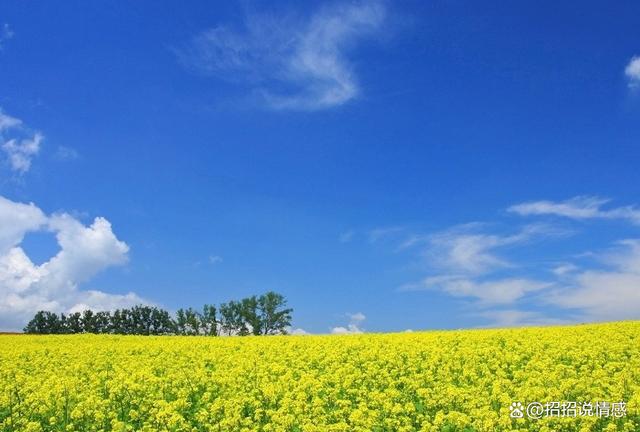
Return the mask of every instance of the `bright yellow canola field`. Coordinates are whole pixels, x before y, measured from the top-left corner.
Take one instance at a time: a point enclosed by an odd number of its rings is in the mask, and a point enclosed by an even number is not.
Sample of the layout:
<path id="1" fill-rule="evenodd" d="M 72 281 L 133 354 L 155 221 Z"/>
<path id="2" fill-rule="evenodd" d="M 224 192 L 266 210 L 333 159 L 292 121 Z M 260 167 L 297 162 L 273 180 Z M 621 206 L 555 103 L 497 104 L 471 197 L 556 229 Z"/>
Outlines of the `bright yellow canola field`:
<path id="1" fill-rule="evenodd" d="M 617 323 L 560 327 L 332 336 L 216 337 L 159 337 L 92 335 L 42 336 L 0 335 L 0 431 L 95 431 L 99 430 L 190 431 L 461 431 L 640 431 L 640 322 Z M 512 419 L 510 407 L 513 401 L 528 403 L 605 401 L 626 403 L 626 414 L 617 417 L 593 415 Z"/>

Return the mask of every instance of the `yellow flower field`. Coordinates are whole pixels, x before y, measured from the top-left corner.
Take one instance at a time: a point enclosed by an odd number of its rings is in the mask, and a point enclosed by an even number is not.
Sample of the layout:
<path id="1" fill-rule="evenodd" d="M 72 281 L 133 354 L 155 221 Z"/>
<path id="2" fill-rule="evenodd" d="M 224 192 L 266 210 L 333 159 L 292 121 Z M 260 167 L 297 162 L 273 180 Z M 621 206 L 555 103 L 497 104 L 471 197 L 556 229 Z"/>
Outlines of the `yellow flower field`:
<path id="1" fill-rule="evenodd" d="M 134 431 L 505 431 L 640 431 L 640 322 L 616 323 L 559 327 L 488 330 L 445 331 L 335 336 L 215 337 L 162 336 L 158 337 L 93 335 L 46 336 L 0 335 L 0 431 Z M 552 410 L 541 418 L 511 418 L 513 402 L 520 402 L 524 410 L 530 402 L 563 404 L 561 416 Z M 576 402 L 582 410 L 584 402 L 593 402 L 594 411 L 574 412 L 568 402 Z M 609 410 L 596 402 L 617 403 L 617 411 Z M 604 408 L 596 415 L 595 406 Z"/>

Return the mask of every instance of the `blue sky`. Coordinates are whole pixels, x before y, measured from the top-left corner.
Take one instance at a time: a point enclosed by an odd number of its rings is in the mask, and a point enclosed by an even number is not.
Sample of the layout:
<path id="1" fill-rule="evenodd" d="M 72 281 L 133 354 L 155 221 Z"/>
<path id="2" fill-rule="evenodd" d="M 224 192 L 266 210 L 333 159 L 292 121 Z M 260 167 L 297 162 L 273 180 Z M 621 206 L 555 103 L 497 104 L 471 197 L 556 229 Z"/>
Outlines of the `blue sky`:
<path id="1" fill-rule="evenodd" d="M 186 5 L 140 1 L 33 3 L 9 0 L 0 7 L 0 329 L 17 329 L 36 309 L 114 308 L 147 301 L 170 309 L 221 302 L 271 290 L 285 294 L 294 310 L 294 328 L 314 333 L 541 324 L 639 318 L 640 304 L 640 148 L 640 5 L 636 2 L 507 2 L 499 4 L 466 1 L 257 3 L 193 1 Z"/>

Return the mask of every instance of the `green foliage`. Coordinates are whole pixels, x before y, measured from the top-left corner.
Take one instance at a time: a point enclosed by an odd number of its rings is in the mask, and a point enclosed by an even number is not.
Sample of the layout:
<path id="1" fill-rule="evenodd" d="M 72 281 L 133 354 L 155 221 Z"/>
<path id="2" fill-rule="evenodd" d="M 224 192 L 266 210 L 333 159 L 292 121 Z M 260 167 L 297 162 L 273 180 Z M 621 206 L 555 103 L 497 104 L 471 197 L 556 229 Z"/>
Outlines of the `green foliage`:
<path id="1" fill-rule="evenodd" d="M 220 334 L 231 335 L 261 335 L 284 334 L 291 323 L 292 308 L 285 308 L 287 300 L 281 295 L 271 291 L 258 297 L 254 296 L 221 304 L 219 309 L 212 305 L 205 304 L 201 312 L 192 308 L 178 310 L 174 318 L 165 310 L 156 307 L 137 305 L 130 309 L 118 309 L 112 312 L 86 310 L 69 314 L 57 314 L 47 311 L 38 311 L 24 329 L 24 333 L 39 334 L 59 334 L 92 333 L 136 335 L 197 335 L 216 336 Z"/>
<path id="2" fill-rule="evenodd" d="M 287 302 L 283 296 L 274 292 L 269 292 L 258 297 L 254 296 L 243 299 L 240 302 L 234 301 L 220 305 L 221 328 L 224 333 L 228 335 L 262 335 L 285 334 L 287 328 L 291 325 L 292 313 L 293 309 L 285 308 Z"/>
<path id="3" fill-rule="evenodd" d="M 285 334 L 287 328 L 291 326 L 292 315 L 293 309 L 285 307 L 287 303 L 286 299 L 280 294 L 271 291 L 259 297 L 258 302 L 258 310 L 261 333 L 266 335 L 275 334 Z"/>

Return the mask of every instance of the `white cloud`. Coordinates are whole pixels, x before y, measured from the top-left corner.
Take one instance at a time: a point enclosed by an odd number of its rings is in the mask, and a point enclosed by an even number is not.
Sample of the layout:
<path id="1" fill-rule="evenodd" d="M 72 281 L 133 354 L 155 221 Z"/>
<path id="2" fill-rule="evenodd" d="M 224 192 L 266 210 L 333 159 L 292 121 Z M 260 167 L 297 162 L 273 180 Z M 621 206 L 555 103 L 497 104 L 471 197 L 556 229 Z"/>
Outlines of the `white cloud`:
<path id="1" fill-rule="evenodd" d="M 210 255 L 208 258 L 209 263 L 213 265 L 220 263 L 224 260 L 223 259 L 221 256 L 215 255 Z"/>
<path id="2" fill-rule="evenodd" d="M 492 269 L 499 267 L 507 267 L 508 263 L 490 251 L 503 244 L 504 240 L 498 236 L 482 234 L 442 234 L 434 237 L 431 242 L 431 246 L 427 252 L 430 257 L 430 261 L 440 267 L 454 271 L 475 274 L 480 274 Z"/>
<path id="3" fill-rule="evenodd" d="M 240 81 L 251 86 L 267 106 L 274 109 L 313 110 L 325 109 L 341 105 L 355 98 L 359 92 L 358 82 L 347 56 L 348 51 L 360 40 L 379 32 L 385 17 L 385 9 L 379 1 L 370 1 L 341 4 L 323 8 L 307 19 L 279 16 L 253 15 L 246 18 L 244 31 L 236 31 L 223 26 L 210 29 L 195 37 L 189 48 L 176 52 L 182 62 L 189 67 L 233 81 Z"/>
<path id="4" fill-rule="evenodd" d="M 8 23 L 4 23 L 0 29 L 0 51 L 2 51 L 4 47 L 4 43 L 9 40 L 14 36 L 14 33 L 10 27 Z"/>
<path id="5" fill-rule="evenodd" d="M 512 327 L 535 326 L 555 325 L 566 324 L 571 321 L 560 319 L 550 318 L 538 312 L 513 309 L 504 309 L 500 310 L 483 311 L 474 315 L 490 320 L 489 324 L 482 327 Z"/>
<path id="6" fill-rule="evenodd" d="M 543 201 L 528 202 L 515 205 L 510 207 L 508 211 L 516 213 L 523 216 L 540 215 L 552 215 L 581 220 L 584 219 L 615 219 L 626 220 L 635 224 L 640 224 L 640 211 L 637 207 L 631 206 L 620 207 L 609 209 L 602 209 L 602 206 L 609 202 L 609 199 L 590 196 L 578 196 L 565 201 L 557 202 L 543 200 Z"/>
<path id="7" fill-rule="evenodd" d="M 444 232 L 433 235 L 429 237 L 425 255 L 430 265 L 450 274 L 457 274 L 480 275 L 497 269 L 511 267 L 511 263 L 497 255 L 495 250 L 503 247 L 521 244 L 541 236 L 566 234 L 567 233 L 544 225 L 530 225 L 511 235 L 502 235 L 490 234 L 475 232 L 483 225 L 472 223 L 453 228 Z"/>
<path id="8" fill-rule="evenodd" d="M 6 114 L 0 108 L 0 134 L 6 130 L 7 130 L 21 126 L 22 122 L 21 120 L 10 116 Z"/>
<path id="9" fill-rule="evenodd" d="M 289 329 L 288 329 L 287 333 L 291 335 L 309 335 L 310 333 L 301 328 L 291 328 Z"/>
<path id="10" fill-rule="evenodd" d="M 485 226 L 475 223 L 458 227 L 430 236 L 424 236 L 410 244 L 425 243 L 430 275 L 418 282 L 399 287 L 399 291 L 437 290 L 451 296 L 473 300 L 468 306 L 471 310 L 470 314 L 491 320 L 495 326 L 554 324 L 566 322 L 635 319 L 640 318 L 640 238 L 618 241 L 613 251 L 573 254 L 573 259 L 562 256 L 556 262 L 547 250 L 539 262 L 520 262 L 512 258 L 497 255 L 498 249 L 510 246 L 531 246 L 532 241 L 542 237 L 563 236 L 572 232 L 545 225 L 531 224 L 510 235 L 493 234 L 480 231 Z M 541 201 L 518 204 L 508 210 L 525 216 L 555 215 L 579 220 L 590 219 L 618 219 L 640 224 L 640 210 L 634 206 L 606 208 L 608 200 L 596 197 L 577 197 L 563 202 Z M 487 309 L 500 305 L 508 309 L 496 310 Z M 534 308 L 543 308 L 534 312 Z"/>
<path id="11" fill-rule="evenodd" d="M 22 174 L 28 171 L 31 167 L 33 157 L 39 153 L 44 136 L 39 131 L 33 132 L 26 129 L 21 120 L 4 114 L 0 108 L 0 147 L 5 154 L 12 170 Z"/>
<path id="12" fill-rule="evenodd" d="M 627 65 L 625 69 L 625 74 L 629 80 L 629 84 L 628 84 L 631 89 L 635 89 L 640 88 L 640 56 L 634 56 Z"/>
<path id="13" fill-rule="evenodd" d="M 576 310 L 582 314 L 585 320 L 609 320 L 636 319 L 640 318 L 640 238 L 619 242 L 616 252 L 601 253 L 599 257 L 605 267 L 601 269 L 590 269 L 573 273 L 571 279 L 548 296 L 547 301 L 553 305 Z"/>
<path id="14" fill-rule="evenodd" d="M 457 297 L 467 297 L 476 299 L 480 302 L 475 306 L 483 307 L 488 305 L 507 304 L 511 304 L 522 298 L 529 293 L 539 291 L 549 287 L 551 284 L 547 282 L 536 281 L 523 278 L 511 278 L 483 281 L 478 281 L 460 276 L 450 276 L 438 276 L 425 278 L 421 283 L 405 286 L 402 290 L 406 291 L 427 290 L 437 289 L 447 293 L 452 296 Z"/>
<path id="15" fill-rule="evenodd" d="M 41 143 L 44 137 L 39 133 L 35 133 L 32 137 L 19 140 L 17 139 L 11 139 L 2 144 L 2 148 L 7 155 L 10 163 L 13 170 L 22 173 L 24 173 L 30 170 L 32 157 L 39 153 Z"/>
<path id="16" fill-rule="evenodd" d="M 42 309 L 60 312 L 66 312 L 86 308 L 105 310 L 147 302 L 133 293 L 118 295 L 92 290 L 81 290 L 80 285 L 107 268 L 127 263 L 128 246 L 116 237 L 109 222 L 100 216 L 87 227 L 68 214 L 58 214 L 47 216 L 33 204 L 22 204 L 0 197 L 0 329 L 20 329 L 35 312 Z M 45 230 L 55 234 L 60 250 L 51 259 L 40 265 L 35 265 L 19 245 L 27 232 Z"/>
<path id="17" fill-rule="evenodd" d="M 554 274 L 559 277 L 567 275 L 574 272 L 578 270 L 577 266 L 571 263 L 563 263 L 558 265 L 551 270 L 553 274 Z"/>
<path id="18" fill-rule="evenodd" d="M 45 224 L 47 220 L 43 212 L 32 203 L 26 204 L 14 202 L 0 196 L 0 256 L 6 253 L 13 247 L 19 244 L 27 232 L 39 230 Z"/>
<path id="19" fill-rule="evenodd" d="M 77 150 L 71 147 L 63 146 L 59 146 L 56 151 L 54 155 L 55 158 L 60 161 L 70 161 L 78 159 L 80 156 Z"/>
<path id="20" fill-rule="evenodd" d="M 362 312 L 358 312 L 354 314 L 346 314 L 349 319 L 349 324 L 345 327 L 341 326 L 331 328 L 331 334 L 359 334 L 365 331 L 361 328 L 361 324 L 366 320 L 366 316 Z"/>

